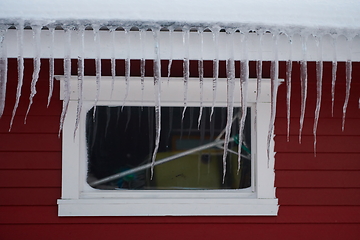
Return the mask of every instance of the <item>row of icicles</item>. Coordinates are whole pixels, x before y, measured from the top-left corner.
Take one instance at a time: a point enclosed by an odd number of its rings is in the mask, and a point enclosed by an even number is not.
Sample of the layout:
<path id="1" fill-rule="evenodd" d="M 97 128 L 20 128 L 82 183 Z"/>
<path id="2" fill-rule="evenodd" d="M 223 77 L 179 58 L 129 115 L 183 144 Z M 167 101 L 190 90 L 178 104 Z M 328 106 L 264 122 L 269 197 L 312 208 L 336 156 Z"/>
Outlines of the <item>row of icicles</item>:
<path id="1" fill-rule="evenodd" d="M 79 94 L 74 136 L 78 127 L 80 115 L 82 108 L 82 93 L 84 73 L 84 33 L 87 26 L 83 25 L 75 28 L 64 26 L 65 36 L 65 45 L 64 70 L 65 82 L 63 107 L 60 120 L 60 133 L 62 129 L 70 98 L 71 54 L 71 34 L 79 34 L 80 46 L 78 57 L 78 90 Z M 182 37 L 184 49 L 183 68 L 184 90 L 184 104 L 183 117 L 187 106 L 187 93 L 190 68 L 189 55 L 189 39 L 190 31 L 196 31 L 200 34 L 201 48 L 201 57 L 203 54 L 203 32 L 211 30 L 215 49 L 213 64 L 213 108 L 216 101 L 216 91 L 219 72 L 219 50 L 218 46 L 219 32 L 224 30 L 218 27 L 208 28 L 198 28 L 182 27 Z M 231 127 L 233 119 L 235 72 L 234 45 L 234 34 L 240 32 L 236 29 L 226 29 L 226 36 L 227 58 L 226 62 L 227 82 L 227 120 L 224 144 L 223 164 L 225 177 L 227 149 L 230 138 Z M 154 61 L 155 115 L 156 134 L 155 147 L 152 158 L 152 173 L 160 141 L 161 121 L 161 74 L 159 34 L 162 29 L 158 28 L 139 28 L 140 42 L 143 38 L 145 32 L 151 30 L 153 35 L 155 56 Z M 242 114 L 239 123 L 239 137 L 238 168 L 240 168 L 240 155 L 243 132 L 247 110 L 247 87 L 249 75 L 249 62 L 247 48 L 247 38 L 249 31 L 240 31 L 241 37 L 240 81 L 241 91 L 241 102 Z M 271 152 L 270 147 L 273 134 L 276 111 L 276 105 L 278 81 L 278 38 L 281 33 L 272 33 L 274 58 L 271 62 L 271 112 L 267 143 L 267 153 L 269 161 Z M 24 73 L 23 43 L 24 39 L 24 25 L 16 25 L 18 54 L 17 60 L 18 68 L 18 79 L 16 99 L 11 118 L 9 132 L 11 129 L 20 99 Z M 0 27 L 0 118 L 4 112 L 7 77 L 7 59 L 5 41 L 6 34 L 8 27 Z M 33 58 L 34 66 L 31 85 L 31 91 L 29 104 L 25 118 L 25 123 L 36 92 L 36 85 L 39 77 L 40 67 L 41 37 L 42 26 L 31 26 L 35 45 L 35 54 Z M 316 156 L 316 136 L 322 96 L 322 82 L 323 70 L 321 37 L 315 37 L 318 51 L 318 61 L 316 62 L 317 98 L 313 129 L 314 141 L 314 152 Z M 301 71 L 301 107 L 299 137 L 300 144 L 302 133 L 307 95 L 307 64 L 306 53 L 307 49 L 306 42 L 308 36 L 301 36 L 302 42 L 303 59 L 300 61 Z M 100 25 L 92 25 L 94 37 L 96 56 L 95 62 L 97 93 L 93 103 L 95 107 L 99 98 L 101 75 L 101 45 L 99 35 Z M 351 48 L 349 43 L 349 54 L 346 63 L 346 95 L 343 110 L 342 131 L 344 128 L 346 111 L 349 99 L 352 71 Z M 289 142 L 292 60 L 287 60 L 286 65 L 287 111 L 287 139 Z M 51 41 L 49 61 L 49 85 L 48 106 L 52 97 L 54 73 L 54 57 L 53 52 L 55 27 L 48 27 L 52 37 Z M 118 28 L 114 26 L 108 28 L 112 37 L 113 45 L 111 60 L 112 86 L 114 86 L 116 57 L 115 52 L 115 32 Z M 198 61 L 198 66 L 200 90 L 200 108 L 199 125 L 202 112 L 203 87 L 204 76 L 203 61 L 202 57 Z M 262 69 L 262 51 L 260 43 L 259 52 L 259 58 L 257 62 L 257 92 L 256 101 L 258 101 L 261 91 Z M 130 55 L 129 50 L 125 62 L 125 73 L 126 93 L 123 100 L 125 104 L 128 95 L 130 76 Z M 332 86 L 331 90 L 332 100 L 332 113 L 334 105 L 334 98 L 337 64 L 336 52 L 334 49 L 334 57 L 332 63 Z M 145 59 L 141 58 L 141 75 L 142 91 L 144 88 L 145 66 Z M 129 28 L 123 28 L 128 46 L 130 46 Z M 168 67 L 168 80 L 170 76 L 172 62 L 172 47 Z M 174 28 L 168 28 L 170 40 Z M 261 41 L 264 32 L 258 32 Z M 289 59 L 292 59 L 290 50 Z M 290 43 L 292 37 L 288 36 Z"/>

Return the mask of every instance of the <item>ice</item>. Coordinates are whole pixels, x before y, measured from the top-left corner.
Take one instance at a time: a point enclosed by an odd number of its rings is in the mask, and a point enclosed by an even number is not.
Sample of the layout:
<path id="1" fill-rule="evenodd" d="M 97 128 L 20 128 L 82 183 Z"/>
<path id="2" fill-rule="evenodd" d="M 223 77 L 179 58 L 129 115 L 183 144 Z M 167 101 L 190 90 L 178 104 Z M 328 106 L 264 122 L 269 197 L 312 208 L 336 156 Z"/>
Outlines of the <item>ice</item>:
<path id="1" fill-rule="evenodd" d="M 301 139 L 302 135 L 303 125 L 305 114 L 306 107 L 307 93 L 307 70 L 306 51 L 306 46 L 307 36 L 302 36 L 302 44 L 303 58 L 300 63 L 300 70 L 301 90 L 301 108 L 300 119 L 299 138 L 299 143 L 301 143 Z"/>
<path id="2" fill-rule="evenodd" d="M 203 59 L 202 57 L 204 52 L 203 48 L 204 43 L 203 38 L 203 29 L 199 27 L 198 32 L 200 36 L 200 49 L 201 55 L 200 53 L 200 58 L 198 61 L 198 68 L 200 87 L 200 105 L 198 121 L 198 129 L 200 128 L 201 118 L 202 120 L 203 106 L 203 90 L 204 72 L 204 68 L 203 63 L 204 65 Z"/>
<path id="3" fill-rule="evenodd" d="M 101 46 L 99 30 L 100 32 L 100 26 L 98 25 L 93 25 L 94 38 L 96 55 L 95 63 L 96 81 L 96 94 L 94 102 L 94 108 L 93 117 L 95 118 L 96 109 L 99 96 L 100 92 L 101 80 L 101 50 L 100 46 Z"/>
<path id="4" fill-rule="evenodd" d="M 316 83 L 317 89 L 317 97 L 315 113 L 314 124 L 313 128 L 314 142 L 314 155 L 316 156 L 317 136 L 317 130 L 321 105 L 322 91 L 322 86 L 323 70 L 322 51 L 322 42 L 321 37 L 320 37 L 316 39 L 316 42 L 318 50 L 318 57 L 319 59 L 320 60 L 316 61 L 316 73 L 317 85 Z"/>
<path id="5" fill-rule="evenodd" d="M 344 131 L 345 123 L 345 119 L 348 103 L 350 94 L 352 75 L 352 70 L 351 51 L 351 45 L 352 41 L 351 39 L 347 39 L 348 49 L 348 59 L 346 62 L 346 94 L 344 103 L 343 107 L 342 126 L 342 131 Z"/>
<path id="6" fill-rule="evenodd" d="M 145 39 L 144 41 L 146 34 L 146 29 L 140 29 L 139 36 L 141 44 L 141 50 L 142 56 L 140 62 L 140 66 L 141 82 L 142 98 L 142 102 L 143 100 L 144 87 L 145 69 L 145 59 L 144 55 L 145 45 L 144 47 Z"/>
<path id="7" fill-rule="evenodd" d="M 74 134 L 74 139 L 79 124 L 81 111 L 82 109 L 83 93 L 83 89 L 84 69 L 84 34 L 85 28 L 81 26 L 80 26 L 77 32 L 79 39 L 79 50 L 77 66 L 78 68 L 78 78 L 77 76 L 78 84 L 78 99 L 76 116 Z"/>
<path id="8" fill-rule="evenodd" d="M 172 31 L 173 33 L 173 28 L 169 28 L 169 35 L 170 51 L 170 55 L 168 65 L 168 85 L 169 83 L 171 74 L 171 70 L 173 58 L 173 44 L 172 46 L 173 40 L 173 36 Z"/>
<path id="9" fill-rule="evenodd" d="M 242 36 L 241 40 L 242 50 L 242 59 L 240 62 L 240 84 L 241 90 L 240 89 L 241 106 L 241 116 L 239 124 L 239 133 L 238 154 L 238 165 L 237 172 L 239 173 L 240 169 L 241 157 L 241 153 L 243 138 L 243 131 L 244 129 L 247 112 L 247 91 L 248 87 L 249 69 L 249 64 L 247 51 L 247 45 L 248 33 L 243 33 Z"/>
<path id="10" fill-rule="evenodd" d="M 160 104 L 161 100 L 161 70 L 160 53 L 159 38 L 160 30 L 158 29 L 153 29 L 154 44 L 155 44 L 154 48 L 155 52 L 154 67 L 154 82 L 155 104 L 155 125 L 156 131 L 155 142 L 155 146 L 152 157 L 151 172 L 151 179 L 153 178 L 153 174 L 157 153 L 159 146 L 160 141 L 161 125 L 161 108 Z"/>
<path id="11" fill-rule="evenodd" d="M 274 56 L 274 61 L 271 61 L 270 77 L 271 79 L 271 110 L 269 128 L 268 133 L 267 144 L 267 148 L 268 166 L 269 168 L 270 161 L 271 145 L 271 141 L 273 138 L 274 131 L 274 127 L 276 112 L 276 105 L 278 86 L 278 72 L 279 68 L 278 57 L 278 35 L 274 34 L 273 33 L 274 48 L 275 58 Z"/>
<path id="12" fill-rule="evenodd" d="M 213 61 L 213 98 L 211 111 L 210 116 L 210 120 L 214 112 L 214 107 L 216 99 L 217 84 L 219 73 L 219 43 L 218 45 L 219 34 L 220 28 L 216 26 L 217 27 L 213 27 L 211 30 L 213 34 L 213 39 L 215 55 Z"/>
<path id="13" fill-rule="evenodd" d="M 183 61 L 183 68 L 184 88 L 184 106 L 182 116 L 182 121 L 184 118 L 185 112 L 187 108 L 187 102 L 188 88 L 188 84 L 190 72 L 189 50 L 189 36 L 190 30 L 188 27 L 184 27 L 183 30 L 183 39 L 184 53 L 185 55 Z"/>
<path id="14" fill-rule="evenodd" d="M 71 35 L 72 29 L 70 28 L 65 28 L 65 40 L 64 45 L 65 43 L 64 49 L 65 47 L 64 70 L 64 97 L 62 110 L 60 118 L 60 120 L 59 137 L 63 128 L 64 120 L 67 112 L 70 99 L 70 92 L 71 88 L 70 88 L 71 68 Z"/>
<path id="15" fill-rule="evenodd" d="M 51 37 L 50 43 L 49 64 L 49 90 L 47 106 L 48 108 L 50 103 L 53 91 L 54 83 L 54 70 L 55 72 L 54 65 L 54 48 L 55 32 L 55 28 L 50 26 L 49 29 L 49 30 Z"/>
<path id="16" fill-rule="evenodd" d="M 5 28 L 0 28 L 0 119 L 2 116 L 4 111 L 5 105 L 6 94 L 7 74 L 7 58 L 5 42 L 5 34 L 7 30 L 6 26 Z"/>
<path id="17" fill-rule="evenodd" d="M 261 90 L 262 72 L 262 44 L 263 32 L 259 32 L 258 34 L 259 38 L 258 57 L 258 59 L 256 63 L 257 84 L 256 89 L 256 103 L 257 103 L 258 103 L 260 95 L 261 95 Z M 255 117 L 254 121 L 256 122 L 254 124 L 256 127 L 258 122 L 257 117 L 257 107 L 258 105 L 256 104 L 255 107 Z"/>
<path id="18" fill-rule="evenodd" d="M 125 106 L 126 100 L 128 96 L 129 90 L 130 72 L 130 42 L 129 29 L 127 28 L 124 29 L 125 34 L 126 42 L 127 55 L 125 61 L 125 80 L 126 88 L 124 97 L 123 102 L 123 107 Z"/>
<path id="19" fill-rule="evenodd" d="M 289 50 L 289 59 L 286 63 L 286 82 L 287 92 L 286 96 L 287 108 L 287 142 L 289 142 L 290 138 L 290 116 L 291 104 L 291 100 L 292 74 L 292 40 L 290 36 L 289 41 L 289 45 L 290 43 Z"/>
<path id="20" fill-rule="evenodd" d="M 228 36 L 227 37 L 227 45 L 228 51 L 227 53 L 229 57 L 227 61 L 227 68 L 226 66 L 227 74 L 227 121 L 225 129 L 224 149 L 223 158 L 223 184 L 225 180 L 226 170 L 226 161 L 228 149 L 228 145 L 230 140 L 231 134 L 231 129 L 233 121 L 234 99 L 235 78 L 235 74 L 234 49 L 234 33 L 232 30 L 231 32 L 227 32 Z"/>
<path id="21" fill-rule="evenodd" d="M 18 82 L 17 87 L 15 104 L 14 106 L 10 123 L 9 131 L 11 130 L 16 112 L 20 99 L 21 95 L 21 91 L 23 83 L 24 69 L 24 55 L 23 51 L 24 37 L 24 23 L 20 22 L 18 26 L 16 26 L 17 30 L 17 43 L 18 51 L 17 62 L 18 78 Z"/>
<path id="22" fill-rule="evenodd" d="M 337 38 L 333 37 L 333 52 L 332 69 L 332 75 L 331 92 L 332 103 L 331 110 L 331 114 L 333 118 L 334 109 L 335 91 L 336 76 L 337 72 L 337 63 L 336 44 L 336 39 Z"/>
<path id="23" fill-rule="evenodd" d="M 31 91 L 29 99 L 29 103 L 27 111 L 25 116 L 24 123 L 26 124 L 27 117 L 33 102 L 33 98 L 36 94 L 37 93 L 36 88 L 36 86 L 39 76 L 41 64 L 40 58 L 41 44 L 41 26 L 32 26 L 33 32 L 33 37 L 35 41 L 35 50 L 33 62 L 34 62 L 34 68 L 32 76 L 31 89 Z"/>
<path id="24" fill-rule="evenodd" d="M 110 98 L 112 99 L 114 88 L 115 79 L 116 75 L 116 67 L 115 48 L 116 41 L 115 40 L 116 27 L 113 26 L 109 28 L 109 29 L 111 36 L 111 44 L 112 48 L 111 59 L 111 74 L 112 78 L 111 87 L 111 91 Z"/>

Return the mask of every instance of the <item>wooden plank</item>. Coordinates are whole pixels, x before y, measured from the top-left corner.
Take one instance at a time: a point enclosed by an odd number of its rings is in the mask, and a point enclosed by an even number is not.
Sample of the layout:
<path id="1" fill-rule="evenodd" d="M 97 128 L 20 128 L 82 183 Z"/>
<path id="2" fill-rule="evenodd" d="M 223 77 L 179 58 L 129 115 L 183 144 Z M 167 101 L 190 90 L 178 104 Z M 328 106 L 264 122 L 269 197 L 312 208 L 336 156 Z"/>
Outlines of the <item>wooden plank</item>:
<path id="1" fill-rule="evenodd" d="M 0 170 L 0 187 L 13 188 L 36 187 L 61 187 L 61 170 Z"/>
<path id="2" fill-rule="evenodd" d="M 300 188 L 360 188 L 360 171 L 283 171 L 277 170 L 275 174 L 275 187 Z"/>
<path id="3" fill-rule="evenodd" d="M 22 134 L 6 133 L 2 133 L 0 136 L 0 151 L 61 151 L 61 138 L 58 137 L 57 134 Z"/>
<path id="4" fill-rule="evenodd" d="M 279 200 L 279 205 L 282 206 L 310 205 L 313 206 L 329 206 L 333 205 L 342 206 L 360 206 L 360 188 L 276 188 L 276 195 Z"/>
<path id="5" fill-rule="evenodd" d="M 342 118 L 320 118 L 318 123 L 317 134 L 319 136 L 324 135 L 340 135 L 338 136 L 360 135 L 360 119 L 356 119 L 350 118 L 346 119 L 344 132 L 342 129 Z M 287 135 L 287 119 L 278 117 L 275 123 L 275 131 L 276 135 Z M 299 118 L 290 118 L 290 132 L 291 140 L 297 139 L 298 137 L 300 125 Z M 302 135 L 308 135 L 312 136 L 313 132 L 314 118 L 305 118 L 304 122 Z"/>
<path id="6" fill-rule="evenodd" d="M 280 152 L 275 154 L 275 169 L 278 170 L 341 170 L 360 170 L 360 153 L 317 153 L 316 158 L 313 153 L 284 153 Z"/>
<path id="7" fill-rule="evenodd" d="M 317 136 L 317 153 L 360 153 L 360 136 Z M 314 136 L 302 136 L 302 142 L 300 145 L 297 139 L 292 138 L 291 141 L 287 142 L 286 136 L 275 136 L 275 152 L 280 152 L 309 153 L 314 153 Z"/>
<path id="8" fill-rule="evenodd" d="M 30 169 L 54 169 L 61 170 L 61 164 L 62 158 L 61 150 L 57 152 L 0 152 L 0 169 L 15 169 L 19 170 Z"/>
<path id="9" fill-rule="evenodd" d="M 49 205 L 56 206 L 57 204 L 56 200 L 61 198 L 61 188 L 0 188 L 0 206 L 14 206 L 18 205 L 23 206 L 38 206 Z"/>
<path id="10" fill-rule="evenodd" d="M 265 224 L 275 223 L 279 224 L 284 223 L 297 223 L 308 224 L 313 223 L 317 224 L 326 223 L 334 223 L 338 224 L 345 223 L 360 223 L 360 206 L 280 206 L 278 217 L 267 217 L 263 216 L 253 217 L 181 217 L 57 217 L 57 206 L 0 206 L 0 224 L 69 224 L 92 223 L 113 224 L 117 223 L 126 224 L 140 224 L 144 223 L 161 224 L 182 224 L 186 223 L 190 224 L 209 223 L 238 224 L 239 223 L 267 223 Z"/>
<path id="11" fill-rule="evenodd" d="M 60 123 L 60 117 L 58 116 L 38 116 L 34 115 L 36 116 L 28 116 L 26 123 L 25 125 L 24 122 L 24 118 L 20 117 L 18 117 L 14 118 L 13 126 L 11 130 L 11 133 L 53 133 L 57 134 L 59 130 Z M 3 116 L 0 122 L 0 133 L 8 133 L 10 124 L 11 116 Z"/>
<path id="12" fill-rule="evenodd" d="M 149 217 L 149 223 L 135 224 L 67 224 L 55 225 L 51 224 L 35 225 L 4 225 L 0 226 L 0 231 L 4 239 L 51 239 L 55 240 L 60 239 L 109 239 L 107 240 L 119 239 L 120 234 L 121 238 L 132 239 L 170 239 L 174 240 L 195 239 L 237 239 L 240 237 L 246 239 L 266 239 L 270 240 L 283 239 L 301 240 L 306 239 L 343 239 L 345 235 L 347 240 L 358 240 L 359 232 L 359 225 L 355 224 L 317 224 L 313 225 L 309 224 L 249 224 L 245 223 L 237 224 L 222 224 L 220 220 L 224 219 L 220 217 L 217 223 L 169 224 L 164 225 L 160 224 L 152 224 Z"/>

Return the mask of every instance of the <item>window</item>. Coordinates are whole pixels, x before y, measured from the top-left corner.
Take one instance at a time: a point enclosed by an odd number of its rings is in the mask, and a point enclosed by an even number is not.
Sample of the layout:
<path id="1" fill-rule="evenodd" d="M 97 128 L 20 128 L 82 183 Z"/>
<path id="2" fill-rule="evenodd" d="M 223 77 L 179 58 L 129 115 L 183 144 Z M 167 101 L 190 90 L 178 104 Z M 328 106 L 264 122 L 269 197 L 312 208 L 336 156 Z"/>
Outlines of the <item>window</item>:
<path id="1" fill-rule="evenodd" d="M 250 80 L 248 90 L 248 111 L 244 132 L 244 143 L 242 151 L 241 171 L 237 175 L 237 144 L 230 143 L 224 181 L 222 160 L 223 150 L 219 144 L 203 149 L 197 149 L 215 141 L 217 136 L 222 137 L 226 116 L 226 79 L 218 79 L 217 96 L 211 122 L 210 115 L 212 107 L 212 81 L 204 81 L 203 109 L 199 127 L 198 120 L 200 105 L 199 88 L 199 79 L 189 79 L 187 111 L 181 121 L 184 102 L 183 79 L 172 79 L 162 84 L 161 104 L 162 134 L 153 174 L 151 177 L 151 157 L 154 147 L 154 87 L 152 78 L 146 78 L 143 91 L 140 79 L 132 76 L 126 101 L 122 98 L 126 91 L 125 80 L 119 76 L 112 91 L 112 77 L 102 77 L 99 99 L 95 108 L 93 99 L 96 95 L 96 77 L 84 77 L 83 104 L 78 129 L 74 138 L 78 99 L 77 88 L 77 76 L 71 79 L 72 93 L 63 129 L 63 165 L 62 198 L 58 200 L 59 208 L 59 216 L 121 216 L 204 215 L 276 215 L 278 208 L 274 187 L 273 157 L 268 168 L 267 160 L 267 137 L 270 115 L 270 81 L 263 80 L 261 100 L 256 103 L 256 80 Z M 234 119 L 240 111 L 239 86 L 235 88 Z M 238 123 L 234 120 L 232 138 L 238 131 Z M 254 125 L 256 104 L 258 124 Z M 163 164 L 157 165 L 158 161 L 166 160 L 174 157 Z M 136 171 L 121 175 L 122 173 L 134 169 Z M 184 156 L 180 155 L 185 151 L 189 153 Z M 111 97 L 111 91 L 118 93 Z"/>

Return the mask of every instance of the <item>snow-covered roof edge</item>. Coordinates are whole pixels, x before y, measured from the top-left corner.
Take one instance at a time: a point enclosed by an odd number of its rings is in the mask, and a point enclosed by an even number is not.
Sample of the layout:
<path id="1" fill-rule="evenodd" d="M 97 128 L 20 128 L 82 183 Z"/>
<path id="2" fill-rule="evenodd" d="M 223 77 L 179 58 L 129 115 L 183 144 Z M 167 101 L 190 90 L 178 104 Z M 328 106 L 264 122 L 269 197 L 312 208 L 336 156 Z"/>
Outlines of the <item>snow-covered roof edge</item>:
<path id="1" fill-rule="evenodd" d="M 328 1 L 322 0 L 315 1 L 311 0 L 294 0 L 290 1 L 282 0 L 260 0 L 256 1 L 234 0 L 219 1 L 215 0 L 198 1 L 188 0 L 177 1 L 157 0 L 150 1 L 140 0 L 136 1 L 130 0 L 119 1 L 115 0 L 100 1 L 94 0 L 55 0 L 51 1 L 41 0 L 30 1 L 22 0 L 15 1 L 11 0 L 2 0 L 0 4 L 0 24 L 15 24 L 22 20 L 27 24 L 47 25 L 52 24 L 70 24 L 99 23 L 103 25 L 147 25 L 151 26 L 158 25 L 164 26 L 175 25 L 211 26 L 218 25 L 222 27 L 244 27 L 255 30 L 259 28 L 263 29 L 284 31 L 290 34 L 294 31 L 309 31 L 313 33 L 322 31 L 348 34 L 353 31 L 360 33 L 360 1 L 354 0 L 346 0 L 342 1 L 332 0 Z"/>

